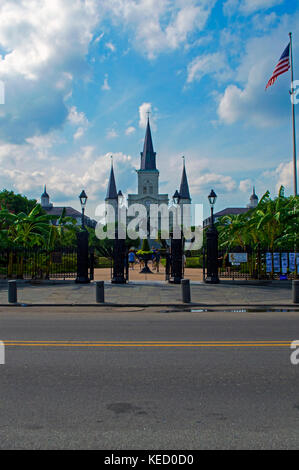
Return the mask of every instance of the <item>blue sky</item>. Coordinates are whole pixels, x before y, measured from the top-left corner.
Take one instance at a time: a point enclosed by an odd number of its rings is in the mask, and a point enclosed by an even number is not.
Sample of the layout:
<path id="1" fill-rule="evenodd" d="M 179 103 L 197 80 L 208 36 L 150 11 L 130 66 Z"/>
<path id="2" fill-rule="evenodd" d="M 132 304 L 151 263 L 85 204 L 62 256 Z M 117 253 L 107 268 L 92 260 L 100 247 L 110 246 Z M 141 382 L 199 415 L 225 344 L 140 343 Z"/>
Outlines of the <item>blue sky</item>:
<path id="1" fill-rule="evenodd" d="M 285 184 L 287 194 L 292 193 L 292 171 L 291 106 L 289 96 L 290 74 L 285 74 L 265 93 L 265 86 L 280 56 L 287 44 L 289 30 L 294 32 L 295 79 L 299 57 L 299 2 L 294 0 L 171 0 L 54 0 L 41 2 L 37 0 L 11 0 L 2 2 L 0 9 L 0 78 L 5 84 L 5 104 L 0 106 L 0 186 L 38 199 L 46 182 L 53 204 L 79 206 L 78 195 L 83 187 L 89 196 L 88 213 L 93 217 L 95 206 L 104 199 L 109 172 L 110 154 L 114 156 L 117 185 L 124 193 L 136 191 L 137 181 L 135 171 L 139 164 L 145 130 L 146 112 L 151 111 L 153 137 L 160 177 L 160 191 L 172 195 L 179 185 L 182 165 L 181 155 L 185 155 L 188 175 L 193 202 L 207 204 L 207 195 L 213 186 L 218 195 L 217 208 L 247 205 L 253 184 L 259 196 L 268 189 L 275 195 L 280 184 Z"/>

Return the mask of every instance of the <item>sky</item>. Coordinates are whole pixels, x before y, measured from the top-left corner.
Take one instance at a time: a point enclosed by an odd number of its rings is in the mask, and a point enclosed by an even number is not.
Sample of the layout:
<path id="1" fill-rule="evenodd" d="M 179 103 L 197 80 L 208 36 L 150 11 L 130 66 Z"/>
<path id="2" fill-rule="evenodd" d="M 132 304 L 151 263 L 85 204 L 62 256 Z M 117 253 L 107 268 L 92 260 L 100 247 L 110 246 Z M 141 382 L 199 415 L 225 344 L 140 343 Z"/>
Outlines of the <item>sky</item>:
<path id="1" fill-rule="evenodd" d="M 209 210 L 207 197 L 212 187 L 218 195 L 216 211 L 228 207 L 246 207 L 254 184 L 259 197 L 268 189 L 274 197 L 282 183 L 288 195 L 292 193 L 292 144 L 290 88 L 290 73 L 283 74 L 272 87 L 265 92 L 265 86 L 289 40 L 288 32 L 293 31 L 295 80 L 299 72 L 299 2 L 295 0 L 16 0 L 2 0 L 0 7 L 0 79 L 5 88 L 5 103 L 0 105 L 0 187 L 39 199 L 45 183 L 53 205 L 80 207 L 78 196 L 83 188 L 88 195 L 87 214 L 94 218 L 96 207 L 105 197 L 112 154 L 117 186 L 125 194 L 137 191 L 137 175 L 144 138 L 147 112 L 149 111 L 160 179 L 160 192 L 172 195 L 179 186 L 184 154 L 193 203 L 203 203 L 206 216 Z"/>

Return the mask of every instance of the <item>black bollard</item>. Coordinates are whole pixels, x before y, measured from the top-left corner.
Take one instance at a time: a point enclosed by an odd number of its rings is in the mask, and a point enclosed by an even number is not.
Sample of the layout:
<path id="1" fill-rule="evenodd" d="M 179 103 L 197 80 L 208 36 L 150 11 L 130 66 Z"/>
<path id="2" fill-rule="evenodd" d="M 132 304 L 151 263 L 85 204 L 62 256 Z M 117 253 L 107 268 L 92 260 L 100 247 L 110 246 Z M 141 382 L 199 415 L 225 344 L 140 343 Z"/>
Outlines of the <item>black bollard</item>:
<path id="1" fill-rule="evenodd" d="M 99 303 L 103 303 L 105 302 L 104 297 L 104 281 L 97 281 L 96 284 L 96 302 Z"/>
<path id="2" fill-rule="evenodd" d="M 292 283 L 292 299 L 294 304 L 295 304 L 299 303 L 299 280 L 293 280 Z"/>
<path id="3" fill-rule="evenodd" d="M 182 297 L 182 302 L 185 303 L 190 303 L 191 301 L 190 283 L 190 280 L 188 279 L 184 279 L 181 281 Z"/>
<path id="4" fill-rule="evenodd" d="M 11 303 L 17 303 L 17 284 L 15 280 L 11 280 L 9 281 L 8 282 L 8 302 Z"/>

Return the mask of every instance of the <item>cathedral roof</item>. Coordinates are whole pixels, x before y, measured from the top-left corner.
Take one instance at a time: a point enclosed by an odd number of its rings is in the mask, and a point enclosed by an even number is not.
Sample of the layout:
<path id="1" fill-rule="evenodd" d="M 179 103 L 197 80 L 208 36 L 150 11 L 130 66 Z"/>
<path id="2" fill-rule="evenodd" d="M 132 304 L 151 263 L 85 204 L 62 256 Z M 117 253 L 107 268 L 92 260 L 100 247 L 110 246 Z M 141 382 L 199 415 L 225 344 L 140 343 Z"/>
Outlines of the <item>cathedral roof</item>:
<path id="1" fill-rule="evenodd" d="M 188 181 L 185 166 L 185 160 L 184 162 L 180 188 L 179 194 L 181 199 L 191 199 L 190 195 Z"/>
<path id="2" fill-rule="evenodd" d="M 258 197 L 255 192 L 255 187 L 253 187 L 253 193 L 250 197 L 250 200 L 258 200 Z"/>
<path id="3" fill-rule="evenodd" d="M 45 197 L 49 198 L 49 196 L 47 192 L 46 191 L 46 184 L 44 187 L 44 191 L 42 195 L 41 196 L 41 197 Z"/>
<path id="4" fill-rule="evenodd" d="M 156 170 L 156 153 L 154 152 L 150 127 L 149 118 L 148 118 L 146 131 L 144 145 L 143 151 L 141 154 L 141 165 L 140 169 L 143 170 Z"/>
<path id="5" fill-rule="evenodd" d="M 110 174 L 107 191 L 106 197 L 106 201 L 108 199 L 117 199 L 118 195 L 117 196 L 117 191 L 116 186 L 114 173 L 113 164 L 111 164 L 111 169 Z"/>

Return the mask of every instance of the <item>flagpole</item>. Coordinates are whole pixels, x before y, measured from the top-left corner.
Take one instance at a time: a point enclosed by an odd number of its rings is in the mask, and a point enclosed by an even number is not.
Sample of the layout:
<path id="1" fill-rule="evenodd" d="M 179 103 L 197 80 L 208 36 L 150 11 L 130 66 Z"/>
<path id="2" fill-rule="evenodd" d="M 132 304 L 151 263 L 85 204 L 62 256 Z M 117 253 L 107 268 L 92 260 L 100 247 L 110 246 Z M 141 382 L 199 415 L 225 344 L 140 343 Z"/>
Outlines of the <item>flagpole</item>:
<path id="1" fill-rule="evenodd" d="M 296 140 L 296 130 L 295 109 L 295 102 L 293 98 L 294 92 L 294 77 L 293 56 L 293 51 L 292 34 L 290 31 L 289 35 L 290 39 L 290 48 L 291 70 L 291 82 L 292 110 L 293 132 L 293 155 L 294 187 L 294 194 L 296 197 L 298 193 L 297 188 L 297 161 Z"/>

